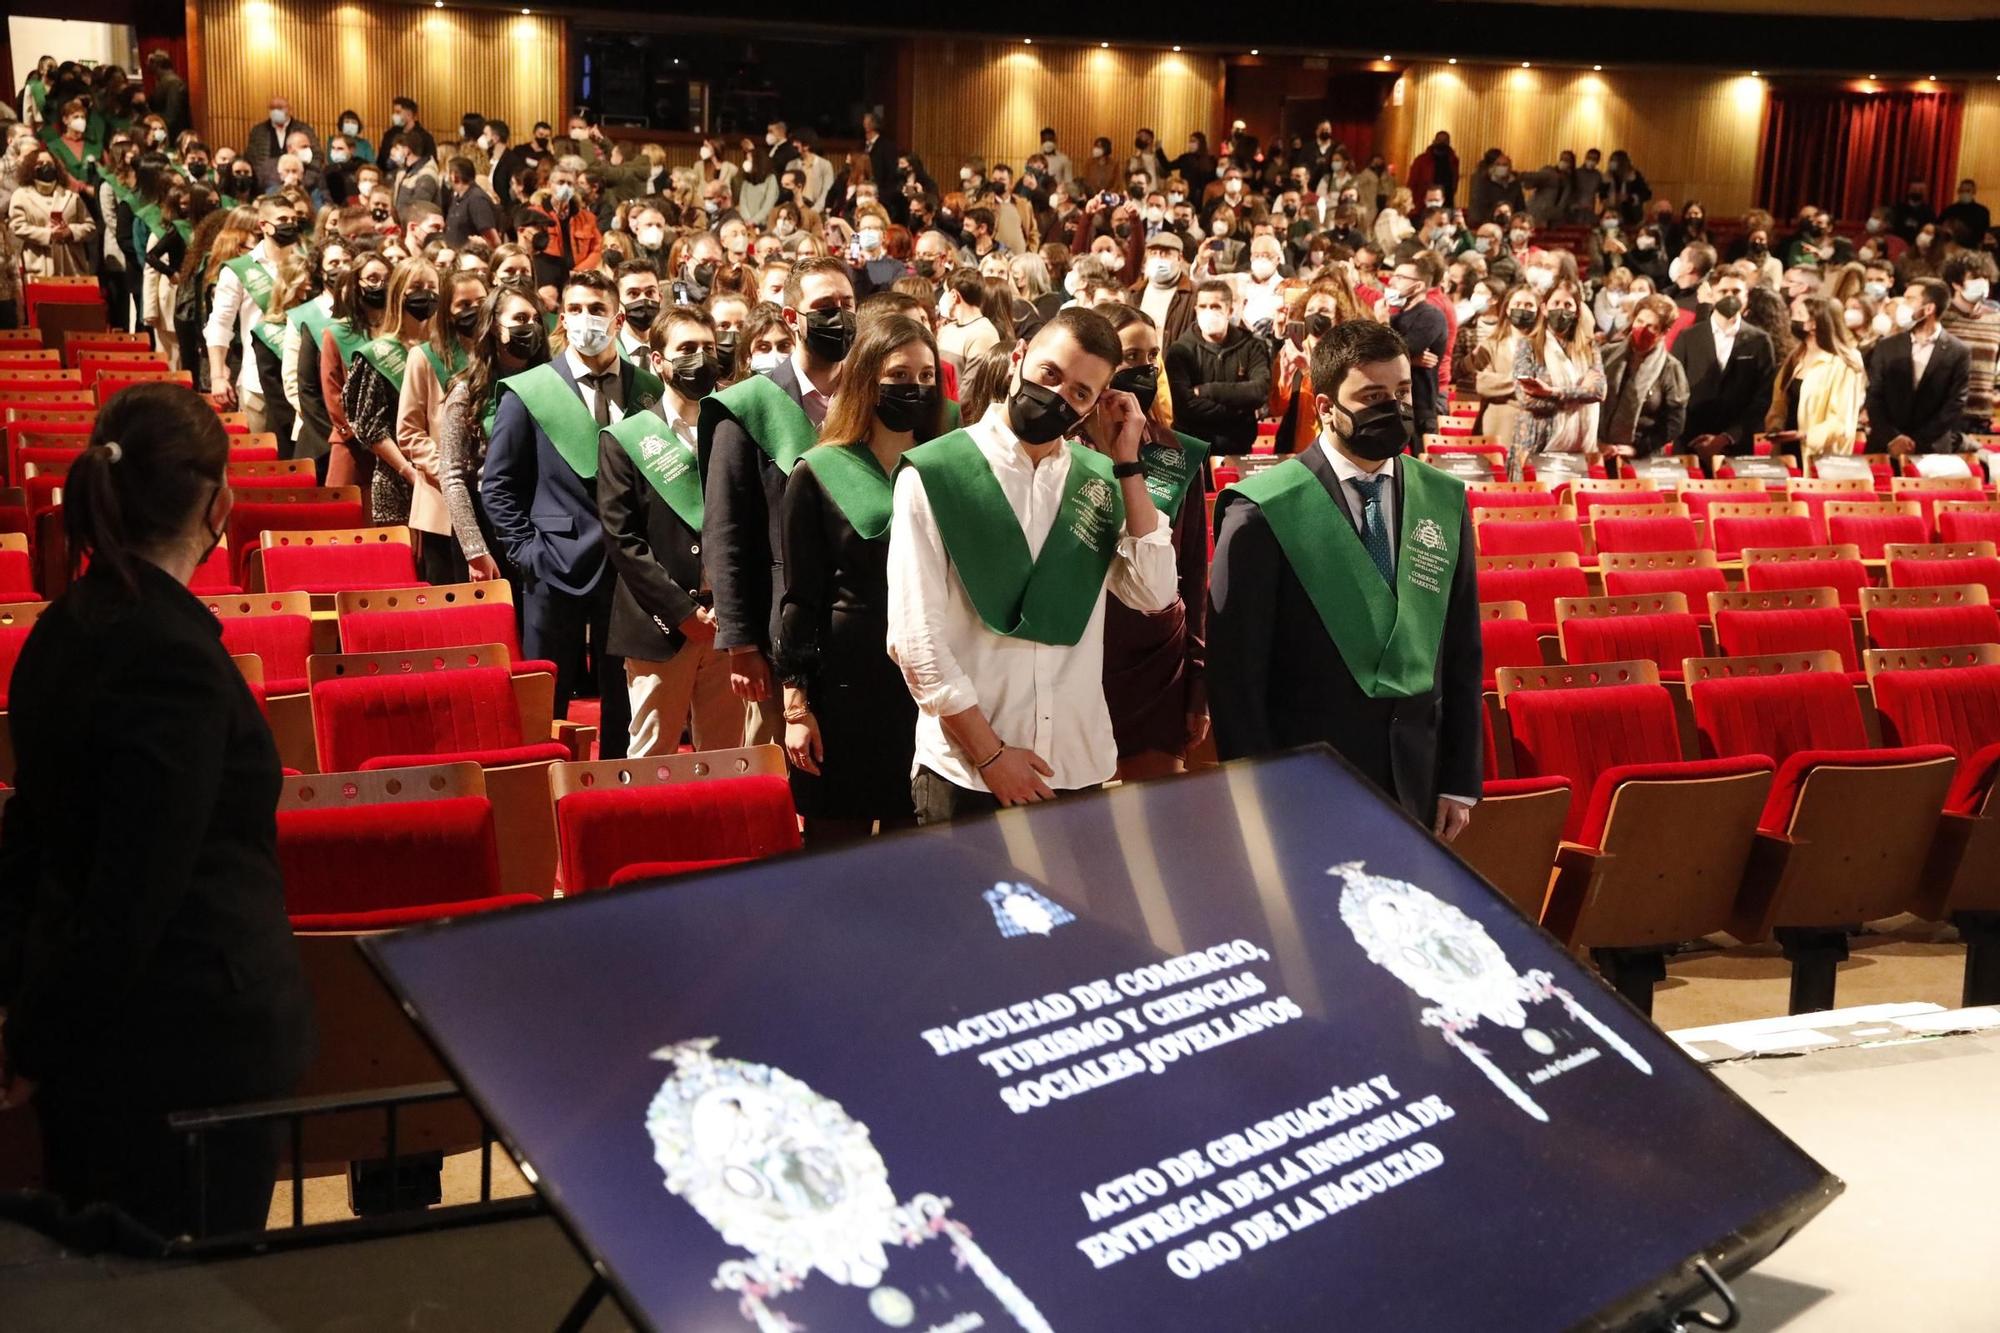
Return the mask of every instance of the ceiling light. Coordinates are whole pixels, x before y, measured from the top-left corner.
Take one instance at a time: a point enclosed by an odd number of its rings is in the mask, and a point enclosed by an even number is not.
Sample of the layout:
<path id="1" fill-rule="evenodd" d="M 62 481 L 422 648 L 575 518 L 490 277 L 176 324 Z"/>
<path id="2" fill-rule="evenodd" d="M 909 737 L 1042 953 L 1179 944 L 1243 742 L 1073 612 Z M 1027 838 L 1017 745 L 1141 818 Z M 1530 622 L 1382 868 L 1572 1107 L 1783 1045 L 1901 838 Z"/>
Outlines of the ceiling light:
<path id="1" fill-rule="evenodd" d="M 1259 49 L 1255 48 L 1252 48 L 1249 53 L 1252 56 L 1256 56 L 1260 54 Z"/>
<path id="2" fill-rule="evenodd" d="M 1600 64 L 1594 64 L 1592 67 L 1593 71 L 1601 72 L 1604 67 Z"/>
<path id="3" fill-rule="evenodd" d="M 1448 65 L 1455 66 L 1458 62 L 1457 58 L 1449 58 L 1447 62 Z M 1996 76 L 1996 80 L 2000 80 L 2000 76 Z"/>
<path id="4" fill-rule="evenodd" d="M 1023 45 L 1032 45 L 1032 38 L 1023 38 Z"/>
<path id="5" fill-rule="evenodd" d="M 1182 51 L 1182 46 L 1177 44 L 1172 47 L 1173 52 L 1178 53 Z"/>
<path id="6" fill-rule="evenodd" d="M 1385 53 L 1381 58 L 1383 62 L 1389 62 L 1394 58 L 1390 55 Z"/>
<path id="7" fill-rule="evenodd" d="M 1760 77 L 1761 73 L 1759 70 L 1753 69 L 1750 73 L 1752 77 Z"/>
<path id="8" fill-rule="evenodd" d="M 1531 67 L 1531 62 L 1525 60 L 1521 62 L 1521 68 L 1526 69 Z"/>

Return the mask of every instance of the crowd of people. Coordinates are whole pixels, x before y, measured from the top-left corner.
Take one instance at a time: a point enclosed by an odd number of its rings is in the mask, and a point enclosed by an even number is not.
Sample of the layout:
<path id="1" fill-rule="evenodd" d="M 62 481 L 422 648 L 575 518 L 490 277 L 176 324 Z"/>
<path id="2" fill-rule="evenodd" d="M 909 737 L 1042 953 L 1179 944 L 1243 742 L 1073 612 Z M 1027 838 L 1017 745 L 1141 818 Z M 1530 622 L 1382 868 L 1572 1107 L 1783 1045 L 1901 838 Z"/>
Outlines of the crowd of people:
<path id="1" fill-rule="evenodd" d="M 1505 445 L 1514 476 L 1540 455 L 1747 454 L 1761 434 L 1806 460 L 1857 448 L 1946 453 L 1989 426 L 2000 337 L 1991 220 L 1970 180 L 1936 213 L 1919 183 L 1848 236 L 1822 208 L 1748 213 L 1726 238 L 1698 202 L 1660 200 L 1625 152 L 1569 154 L 1527 173 L 1496 147 L 1465 172 L 1445 131 L 1406 166 L 1345 148 L 1327 123 L 1289 143 L 1190 131 L 1178 155 L 1150 128 L 1068 150 L 1050 127 L 1015 162 L 969 158 L 939 177 L 872 115 L 845 152 L 783 122 L 703 140 L 691 167 L 605 129 L 586 108 L 524 130 L 470 112 L 439 133 L 413 98 L 395 97 L 379 130 L 350 108 L 322 133 L 277 95 L 242 144 L 216 142 L 189 122 L 185 83 L 155 55 L 150 99 L 124 71 L 42 59 L 18 100 L 0 160 L 0 323 L 18 320 L 23 278 L 95 274 L 114 327 L 146 330 L 200 392 L 146 385 L 106 407 L 65 494 L 76 590 L 35 630 L 11 695 L 21 778 L 0 838 L 0 1001 L 9 1004 L 0 1106 L 44 1092 L 78 1126 L 50 1147 L 69 1192 L 171 1213 L 156 1130 L 112 1116 L 94 1079 L 141 1067 L 190 1098 L 268 1093 L 303 1056 L 295 970 L 238 980 L 246 1043 L 269 1046 L 270 1089 L 218 1082 L 151 1026 L 107 1039 L 95 984 L 125 994 L 158 943 L 48 923 L 113 883 L 216 880 L 190 897 L 276 953 L 285 933 L 269 822 L 277 759 L 186 582 L 225 530 L 227 448 L 209 407 L 237 410 L 329 484 L 361 487 L 370 522 L 409 526 L 427 582 L 511 581 L 528 658 L 556 662 L 558 708 L 596 692 L 604 757 L 780 743 L 808 841 L 823 844 L 1180 770 L 1211 733 L 1223 759 L 1325 741 L 1444 838 L 1464 828 L 1481 790 L 1480 642 L 1463 487 L 1410 456 L 1450 408 Z M 95 712 L 97 744 L 180 795 L 118 852 L 186 854 L 137 876 L 83 829 L 36 822 L 115 804 L 76 763 L 70 719 Z M 1211 558 L 1212 458 L 1248 452 L 1264 432 L 1287 461 L 1217 495 Z M 263 806 L 222 854 L 189 841 L 223 800 Z M 239 1161 L 245 1219 L 268 1192 L 268 1144 Z M 136 1192 L 109 1139 L 153 1173 Z"/>

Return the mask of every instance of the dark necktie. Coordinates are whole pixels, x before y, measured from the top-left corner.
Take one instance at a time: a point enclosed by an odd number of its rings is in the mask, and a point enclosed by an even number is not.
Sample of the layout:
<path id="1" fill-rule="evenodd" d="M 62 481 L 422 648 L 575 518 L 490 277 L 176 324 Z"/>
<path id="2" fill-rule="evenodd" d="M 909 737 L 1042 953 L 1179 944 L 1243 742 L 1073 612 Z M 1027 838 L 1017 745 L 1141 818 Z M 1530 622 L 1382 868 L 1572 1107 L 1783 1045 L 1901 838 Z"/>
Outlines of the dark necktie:
<path id="1" fill-rule="evenodd" d="M 597 425 L 601 428 L 611 425 L 610 406 L 612 397 L 620 387 L 621 371 L 615 367 L 609 371 L 583 376 L 585 383 L 594 390 L 594 417 Z"/>
<path id="2" fill-rule="evenodd" d="M 1385 524 L 1380 489 L 1390 481 L 1389 477 L 1362 478 L 1354 477 L 1348 481 L 1360 494 L 1363 500 L 1361 535 L 1366 552 L 1386 582 L 1393 588 L 1394 582 L 1390 546 Z"/>

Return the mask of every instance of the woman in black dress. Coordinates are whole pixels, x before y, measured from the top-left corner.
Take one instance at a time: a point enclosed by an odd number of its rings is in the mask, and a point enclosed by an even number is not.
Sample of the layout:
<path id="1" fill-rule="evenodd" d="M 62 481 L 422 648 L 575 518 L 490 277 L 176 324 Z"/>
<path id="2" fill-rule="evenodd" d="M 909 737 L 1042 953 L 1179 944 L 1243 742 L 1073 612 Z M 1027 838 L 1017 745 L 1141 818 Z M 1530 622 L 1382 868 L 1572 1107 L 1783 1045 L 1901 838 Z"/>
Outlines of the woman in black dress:
<path id="1" fill-rule="evenodd" d="M 292 1093 L 311 1053 L 311 1004 L 290 929 L 275 842 L 281 767 L 268 724 L 221 641 L 217 620 L 184 585 L 223 534 L 232 502 L 225 476 L 228 442 L 218 416 L 191 390 L 160 382 L 121 391 L 99 413 L 90 444 L 67 474 L 64 511 L 72 564 L 89 566 L 38 620 L 13 672 L 10 700 L 18 784 L 0 822 L 0 1108 L 34 1107 L 41 1129 L 47 1187 L 72 1207 L 113 1203 L 164 1237 L 190 1230 L 195 1204 L 183 1145 L 166 1123 L 169 1112 L 281 1097 Z M 271 1125 L 218 1131 L 205 1144 L 207 1222 L 215 1234 L 264 1226 L 278 1157 Z"/>
<path id="2" fill-rule="evenodd" d="M 885 829 L 915 824 L 910 785 L 917 709 L 899 670 L 887 654 L 887 563 L 893 475 L 905 450 L 940 433 L 943 419 L 936 344 L 925 325 L 901 315 L 885 315 L 865 322 L 844 364 L 842 382 L 821 428 L 822 444 L 804 455 L 791 473 L 782 509 L 785 579 L 775 663 L 784 686 L 785 741 L 792 791 L 809 843 L 867 837 L 877 821 Z"/>

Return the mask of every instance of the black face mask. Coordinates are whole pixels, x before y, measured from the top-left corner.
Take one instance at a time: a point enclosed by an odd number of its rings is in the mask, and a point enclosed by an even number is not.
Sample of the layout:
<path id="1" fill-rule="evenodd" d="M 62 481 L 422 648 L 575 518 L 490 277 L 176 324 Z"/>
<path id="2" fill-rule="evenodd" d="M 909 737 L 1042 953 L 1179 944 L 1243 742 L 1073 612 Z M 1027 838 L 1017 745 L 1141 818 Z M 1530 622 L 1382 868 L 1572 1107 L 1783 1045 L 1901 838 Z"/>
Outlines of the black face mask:
<path id="1" fill-rule="evenodd" d="M 714 280 L 718 267 L 715 262 L 703 261 L 692 265 L 689 272 L 691 285 L 701 293 L 706 294 Z"/>
<path id="2" fill-rule="evenodd" d="M 1042 385 L 1023 380 L 1007 403 L 1009 424 L 1016 435 L 1027 445 L 1042 445 L 1061 438 L 1073 430 L 1081 419 L 1081 413 L 1054 390 Z"/>
<path id="3" fill-rule="evenodd" d="M 628 303 L 624 308 L 627 324 L 639 332 L 643 333 L 650 329 L 659 312 L 660 306 L 659 301 L 637 300 Z"/>
<path id="4" fill-rule="evenodd" d="M 938 274 L 938 263 L 933 257 L 920 257 L 915 260 L 913 265 L 915 273 L 926 280 L 934 280 Z"/>
<path id="5" fill-rule="evenodd" d="M 724 364 L 733 364 L 740 341 L 740 333 L 734 331 L 718 334 L 716 345 L 719 357 Z"/>
<path id="6" fill-rule="evenodd" d="M 1733 295 L 1725 295 L 1714 302 L 1714 311 L 1726 319 L 1733 318 L 1742 310 L 1742 304 L 1741 299 Z"/>
<path id="7" fill-rule="evenodd" d="M 358 288 L 358 298 L 361 305 L 372 310 L 379 310 L 386 307 L 387 295 L 386 287 L 373 287 L 363 286 Z"/>
<path id="8" fill-rule="evenodd" d="M 1111 387 L 1134 396 L 1143 411 L 1150 412 L 1158 393 L 1159 368 L 1154 365 L 1138 365 L 1120 368 L 1111 379 Z"/>
<path id="9" fill-rule="evenodd" d="M 187 172 L 190 179 L 198 181 L 206 178 L 209 168 L 206 162 L 196 161 L 187 164 Z"/>
<path id="10" fill-rule="evenodd" d="M 884 427 L 893 432 L 912 432 L 928 420 L 937 401 L 938 391 L 935 385 L 904 383 L 879 384 L 876 405 L 876 417 Z"/>
<path id="11" fill-rule="evenodd" d="M 57 181 L 59 174 L 55 164 L 48 162 L 43 162 L 37 166 L 33 174 L 36 182 L 52 184 Z"/>
<path id="12" fill-rule="evenodd" d="M 1321 312 L 1307 314 L 1305 321 L 1309 335 L 1316 339 L 1325 337 L 1335 326 L 1333 317 Z"/>
<path id="13" fill-rule="evenodd" d="M 503 344 L 506 350 L 517 358 L 530 361 L 535 358 L 541 346 L 543 334 L 539 324 L 533 322 L 513 327 L 507 331 Z"/>
<path id="14" fill-rule="evenodd" d="M 693 398 L 704 397 L 712 391 L 720 376 L 720 362 L 714 351 L 699 351 L 669 358 L 667 363 L 671 385 L 684 397 Z"/>
<path id="15" fill-rule="evenodd" d="M 1790 325 L 1793 336 L 1796 340 L 1803 341 L 1807 335 L 1808 325 L 1805 321 L 1793 320 Z"/>
<path id="16" fill-rule="evenodd" d="M 403 304 L 405 315 L 418 320 L 427 320 L 436 312 L 438 301 L 437 293 L 427 291 L 414 290 L 406 293 Z"/>
<path id="17" fill-rule="evenodd" d="M 1577 313 L 1569 310 L 1557 309 L 1548 311 L 1546 317 L 1549 328 L 1559 335 L 1567 336 L 1575 327 L 1577 320 Z"/>
<path id="18" fill-rule="evenodd" d="M 479 311 L 476 306 L 454 314 L 451 318 L 452 327 L 460 337 L 469 338 L 474 334 L 478 323 Z"/>
<path id="19" fill-rule="evenodd" d="M 288 247 L 297 243 L 300 235 L 300 226 L 295 222 L 275 223 L 269 237 L 280 246 Z"/>
<path id="20" fill-rule="evenodd" d="M 254 173 L 246 172 L 242 173 L 232 173 L 233 189 L 238 198 L 246 197 L 255 187 L 255 180 Z"/>
<path id="21" fill-rule="evenodd" d="M 852 345 L 856 330 L 856 316 L 852 310 L 830 309 L 807 312 L 804 316 L 804 343 L 808 352 L 821 360 L 837 363 L 845 359 Z"/>
<path id="22" fill-rule="evenodd" d="M 1507 318 L 1510 324 L 1517 329 L 1526 331 L 1532 328 L 1537 316 L 1536 312 L 1533 308 L 1517 307 L 1507 312 Z"/>
<path id="23" fill-rule="evenodd" d="M 1414 438 L 1414 414 L 1410 404 L 1392 398 L 1353 414 L 1336 404 L 1333 411 L 1349 415 L 1349 431 L 1340 438 L 1350 453 L 1370 461 L 1383 461 L 1404 452 Z"/>

